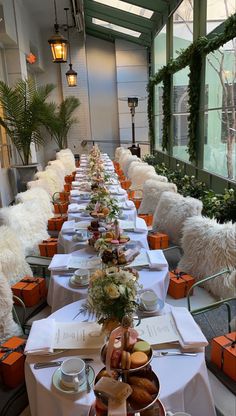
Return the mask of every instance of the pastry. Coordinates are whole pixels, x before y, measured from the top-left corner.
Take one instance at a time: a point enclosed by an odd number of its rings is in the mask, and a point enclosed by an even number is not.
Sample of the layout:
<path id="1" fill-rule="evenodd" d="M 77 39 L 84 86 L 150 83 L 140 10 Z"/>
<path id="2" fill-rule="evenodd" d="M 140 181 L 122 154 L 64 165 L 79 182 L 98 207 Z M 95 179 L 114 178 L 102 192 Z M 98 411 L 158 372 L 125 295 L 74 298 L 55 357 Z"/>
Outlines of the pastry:
<path id="1" fill-rule="evenodd" d="M 150 344 L 145 341 L 140 341 L 136 342 L 133 348 L 133 352 L 138 352 L 136 351 L 143 352 L 148 355 L 150 352 L 150 348 L 151 350 Z"/>
<path id="2" fill-rule="evenodd" d="M 101 378 L 103 377 L 107 377 L 111 378 L 118 379 L 118 373 L 116 371 L 112 371 L 108 373 L 105 369 L 103 370 L 101 370 L 98 374 L 96 378 L 96 382 L 97 381 Z"/>
<path id="3" fill-rule="evenodd" d="M 114 368 L 120 368 L 121 358 L 122 354 L 120 350 L 114 349 L 116 350 L 113 350 L 111 358 L 111 367 Z"/>
<path id="4" fill-rule="evenodd" d="M 137 351 L 139 352 L 134 352 L 132 353 L 130 359 L 131 357 L 131 368 L 138 368 L 146 364 L 148 360 L 148 359 L 147 355 L 143 352 L 141 352 Z"/>
<path id="5" fill-rule="evenodd" d="M 122 351 L 121 360 L 121 368 L 124 370 L 129 370 L 130 368 L 131 362 L 130 353 L 126 351 Z"/>
<path id="6" fill-rule="evenodd" d="M 135 385 L 144 389 L 149 392 L 152 396 L 152 394 L 157 394 L 158 392 L 157 388 L 153 382 L 146 378 L 139 377 L 135 376 L 131 376 L 130 378 L 129 376 L 129 384 L 132 385 L 130 386 Z"/>
<path id="7" fill-rule="evenodd" d="M 138 386 L 134 385 L 132 385 L 132 390 L 133 390 L 129 398 L 129 400 L 134 408 L 144 407 L 152 403 L 153 399 L 151 394 L 149 393 L 144 389 Z"/>

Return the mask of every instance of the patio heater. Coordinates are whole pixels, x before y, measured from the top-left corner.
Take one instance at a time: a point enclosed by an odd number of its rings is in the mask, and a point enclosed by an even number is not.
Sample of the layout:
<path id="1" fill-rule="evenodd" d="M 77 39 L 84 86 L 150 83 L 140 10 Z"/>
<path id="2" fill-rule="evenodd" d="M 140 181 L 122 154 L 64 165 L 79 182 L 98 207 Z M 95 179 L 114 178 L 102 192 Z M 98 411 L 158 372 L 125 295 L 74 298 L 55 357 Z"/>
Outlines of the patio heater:
<path id="1" fill-rule="evenodd" d="M 132 134 L 132 145 L 129 149 L 133 155 L 140 157 L 140 149 L 139 145 L 136 145 L 135 138 L 135 108 L 138 107 L 138 97 L 128 97 L 128 106 L 130 109 L 131 116 Z"/>

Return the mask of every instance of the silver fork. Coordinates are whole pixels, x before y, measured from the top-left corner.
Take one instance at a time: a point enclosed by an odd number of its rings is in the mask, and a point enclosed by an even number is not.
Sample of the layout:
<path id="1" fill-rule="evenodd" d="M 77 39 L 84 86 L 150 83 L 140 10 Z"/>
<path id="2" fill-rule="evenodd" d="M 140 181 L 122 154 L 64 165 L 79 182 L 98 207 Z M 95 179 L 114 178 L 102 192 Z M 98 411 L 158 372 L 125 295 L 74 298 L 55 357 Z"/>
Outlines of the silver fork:
<path id="1" fill-rule="evenodd" d="M 189 352 L 173 351 L 155 351 L 153 355 L 153 358 L 155 358 L 169 356 L 196 356 L 197 354 L 198 353 Z"/>
<path id="2" fill-rule="evenodd" d="M 86 384 L 86 389 L 88 394 L 91 390 L 91 387 L 89 381 L 89 373 L 90 369 L 88 364 L 86 364 L 85 367 Z"/>

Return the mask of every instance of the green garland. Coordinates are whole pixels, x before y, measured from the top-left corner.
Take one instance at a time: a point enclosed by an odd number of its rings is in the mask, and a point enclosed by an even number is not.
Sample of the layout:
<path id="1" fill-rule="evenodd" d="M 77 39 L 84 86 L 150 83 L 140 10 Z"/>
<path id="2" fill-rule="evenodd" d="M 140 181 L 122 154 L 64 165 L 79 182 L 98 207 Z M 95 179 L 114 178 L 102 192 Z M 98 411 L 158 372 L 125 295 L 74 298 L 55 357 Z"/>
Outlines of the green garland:
<path id="1" fill-rule="evenodd" d="M 171 116 L 170 90 L 171 86 L 171 76 L 182 69 L 189 65 L 190 69 L 188 90 L 189 96 L 189 102 L 188 100 L 190 114 L 188 118 L 189 123 L 188 132 L 189 139 L 188 150 L 191 162 L 196 161 L 197 153 L 197 132 L 198 116 L 200 96 L 200 75 L 202 62 L 206 55 L 216 50 L 221 46 L 236 37 L 236 14 L 234 14 L 225 21 L 224 32 L 213 37 L 200 37 L 187 48 L 174 60 L 170 60 L 167 65 L 161 68 L 154 76 L 150 77 L 147 88 L 148 94 L 148 110 L 149 132 L 151 147 L 154 148 L 155 137 L 154 136 L 154 114 L 153 109 L 154 87 L 162 81 L 164 85 L 163 100 L 163 116 L 164 114 L 163 125 L 162 148 L 165 151 L 169 145 L 169 128 Z"/>

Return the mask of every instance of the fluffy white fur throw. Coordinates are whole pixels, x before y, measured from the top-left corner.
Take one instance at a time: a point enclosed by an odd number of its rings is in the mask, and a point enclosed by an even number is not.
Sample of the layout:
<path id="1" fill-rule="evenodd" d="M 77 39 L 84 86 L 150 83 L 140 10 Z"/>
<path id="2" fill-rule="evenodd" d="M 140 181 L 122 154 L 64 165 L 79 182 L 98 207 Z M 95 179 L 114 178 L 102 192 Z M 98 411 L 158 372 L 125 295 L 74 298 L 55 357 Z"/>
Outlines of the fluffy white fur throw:
<path id="1" fill-rule="evenodd" d="M 147 177 L 146 181 L 147 180 L 151 179 L 155 180 L 159 182 L 168 182 L 168 181 L 167 177 L 154 173 L 151 171 L 152 172 L 148 172 L 146 175 L 146 179 Z"/>
<path id="2" fill-rule="evenodd" d="M 31 189 L 40 188 L 44 189 L 48 194 L 48 195 L 52 196 L 53 194 L 53 193 L 47 180 L 41 178 L 41 179 L 34 180 L 27 183 L 27 189 Z"/>
<path id="3" fill-rule="evenodd" d="M 15 232 L 10 228 L 6 226 L 0 226 L 0 269 L 2 270 L 10 285 L 14 284 L 20 280 L 26 275 L 32 276 L 32 272 L 28 264 L 25 259 L 24 252 L 21 242 Z"/>
<path id="4" fill-rule="evenodd" d="M 165 191 L 169 191 L 169 193 L 175 193 L 177 192 L 177 188 L 175 184 L 157 181 L 156 179 L 149 179 L 144 183 L 143 190 L 143 198 L 138 212 L 141 214 L 149 214 L 147 213 L 153 214 L 155 213 L 154 217 L 153 226 L 155 226 L 157 215 L 155 212 L 162 193 Z"/>
<path id="5" fill-rule="evenodd" d="M 127 176 L 130 180 L 133 174 L 134 169 L 141 164 L 144 165 L 148 166 L 147 165 L 147 164 L 142 162 L 141 160 L 141 163 L 140 162 L 140 160 L 136 160 L 138 161 L 132 161 L 129 166 L 127 173 Z"/>
<path id="6" fill-rule="evenodd" d="M 130 167 L 130 163 L 134 162 L 132 161 L 136 161 L 140 160 L 137 156 L 133 155 L 131 155 L 127 154 L 127 156 L 126 154 L 122 160 L 121 161 L 121 165 L 120 163 L 121 168 L 123 171 L 125 175 L 126 176 L 127 176 L 129 165 Z"/>
<path id="7" fill-rule="evenodd" d="M 8 339 L 13 336 L 18 336 L 22 335 L 22 330 L 20 326 L 14 322 L 12 313 L 13 303 L 13 297 L 11 289 L 9 284 L 6 278 L 0 269 L 0 343 L 4 342 Z"/>
<path id="8" fill-rule="evenodd" d="M 116 162 L 119 162 L 120 154 L 122 153 L 122 149 L 124 148 L 121 147 L 117 147 L 115 151 L 115 153 L 114 158 Z"/>
<path id="9" fill-rule="evenodd" d="M 119 152 L 119 157 L 118 162 L 121 163 L 122 158 L 126 155 L 131 155 L 131 153 L 129 149 L 125 148 L 122 147 L 120 153 Z"/>
<path id="10" fill-rule="evenodd" d="M 50 190 L 50 195 L 52 195 L 56 192 L 60 192 L 62 190 L 61 187 L 60 182 L 58 179 L 56 172 L 51 169 L 49 171 L 49 169 L 41 172 L 37 172 L 34 177 L 36 180 L 41 179 L 47 182 L 48 186 Z"/>
<path id="11" fill-rule="evenodd" d="M 50 198 L 49 194 L 42 188 L 33 188 L 23 192 L 17 194 L 15 199 L 16 203 L 23 203 L 27 201 L 37 201 L 38 204 L 41 209 L 43 214 L 45 214 L 47 220 L 53 216 L 53 205 Z"/>
<path id="12" fill-rule="evenodd" d="M 215 220 L 199 216 L 186 219 L 183 229 L 183 236 L 181 242 L 184 254 L 178 265 L 180 269 L 193 275 L 198 280 L 216 273 L 228 268 L 234 271 L 229 275 L 223 275 L 208 282 L 204 286 L 217 297 L 222 298 L 230 297 L 236 295 L 236 288 L 235 284 L 236 280 L 236 225 L 230 222 L 223 224 L 218 224 Z"/>
<path id="13" fill-rule="evenodd" d="M 200 200 L 189 197 L 184 197 L 178 194 L 171 192 L 163 192 L 158 203 L 154 217 L 153 224 L 153 229 L 168 234 L 170 241 L 175 244 L 180 245 L 180 241 L 182 236 L 182 229 L 186 218 L 201 215 L 202 209 L 202 203 Z"/>
<path id="14" fill-rule="evenodd" d="M 132 172 L 131 181 L 132 183 L 130 189 L 134 189 L 132 190 L 139 189 L 143 189 L 143 185 L 144 183 L 147 179 L 149 174 L 152 173 L 154 174 L 155 172 L 155 168 L 152 166 L 148 165 L 141 163 L 143 164 L 136 165 Z"/>
<path id="15" fill-rule="evenodd" d="M 35 255 L 39 254 L 38 244 L 43 240 L 49 238 L 47 231 L 47 219 L 45 215 L 42 211 L 37 202 L 27 201 L 27 202 L 4 208 L 0 209 L 0 225 L 7 225 L 13 230 L 20 240 L 23 248 L 25 256 L 30 255 Z"/>
<path id="16" fill-rule="evenodd" d="M 69 150 L 71 149 L 64 149 L 56 153 L 56 159 L 61 161 L 64 166 L 65 170 L 65 174 L 67 175 L 74 171 L 76 167 L 75 166 L 75 161 L 73 153 Z"/>

